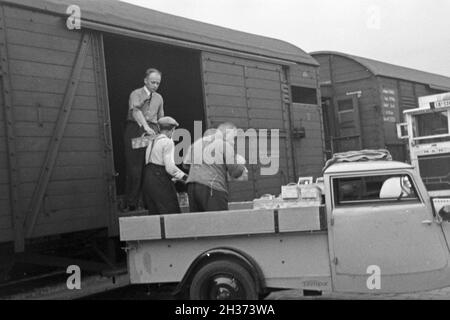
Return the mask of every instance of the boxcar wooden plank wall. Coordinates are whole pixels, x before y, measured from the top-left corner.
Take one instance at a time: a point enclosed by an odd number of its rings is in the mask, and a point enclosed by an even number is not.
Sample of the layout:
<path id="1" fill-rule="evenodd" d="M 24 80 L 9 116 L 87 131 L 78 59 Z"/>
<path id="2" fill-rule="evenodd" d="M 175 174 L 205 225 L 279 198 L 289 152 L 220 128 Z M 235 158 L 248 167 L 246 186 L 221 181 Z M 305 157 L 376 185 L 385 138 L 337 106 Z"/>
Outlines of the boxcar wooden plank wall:
<path id="1" fill-rule="evenodd" d="M 416 108 L 417 106 L 416 97 L 414 91 L 414 84 L 410 82 L 404 81 L 398 81 L 398 89 L 400 96 L 400 105 L 402 109 L 401 111 L 409 109 Z"/>
<path id="2" fill-rule="evenodd" d="M 359 79 L 363 79 L 371 77 L 371 73 L 367 69 L 351 60 L 343 57 L 336 56 L 332 56 L 329 61 L 332 71 L 333 83 L 337 84 L 341 82 L 349 81 L 353 81 Z"/>
<path id="3" fill-rule="evenodd" d="M 7 151 L 6 144 L 6 134 L 5 119 L 3 109 L 0 113 L 0 242 L 12 240 L 14 236 L 13 231 L 13 221 L 11 203 L 10 199 L 9 176 L 8 170 L 9 171 Z M 0 94 L 0 105 L 4 108 L 3 94 Z M 2 83 L 0 80 L 0 92 L 3 92 Z"/>
<path id="4" fill-rule="evenodd" d="M 346 58 L 333 56 L 330 60 L 332 69 L 334 96 L 342 99 L 351 98 L 350 93 L 354 93 L 360 91 L 361 95 L 358 99 L 359 117 L 362 140 L 362 148 L 375 148 L 383 142 L 383 137 L 380 133 L 380 118 L 379 109 L 378 88 L 375 81 L 375 78 L 371 78 L 367 69 L 356 63 Z M 334 106 L 335 112 L 338 106 Z"/>
<path id="5" fill-rule="evenodd" d="M 337 113 L 336 99 L 349 99 L 359 91 L 361 96 L 358 98 L 359 117 L 362 140 L 362 148 L 378 148 L 384 144 L 384 138 L 383 127 L 381 126 L 381 112 L 379 94 L 379 88 L 376 80 L 366 68 L 351 60 L 343 57 L 324 55 L 316 55 L 315 58 L 320 62 L 320 82 L 325 86 L 330 86 L 330 98 L 332 98 L 330 107 Z M 334 136 L 339 137 L 339 130 L 337 127 L 336 132 L 331 132 Z M 330 120 L 338 123 L 337 117 Z"/>
<path id="6" fill-rule="evenodd" d="M 305 128 L 305 137 L 301 138 L 293 138 L 293 142 L 297 169 L 297 176 L 311 176 L 316 177 L 321 176 L 321 172 L 324 164 L 324 141 L 322 117 L 320 106 L 320 94 L 318 91 L 317 96 L 317 104 L 292 103 L 291 109 L 292 111 L 291 115 L 292 119 L 291 121 L 292 129 L 296 129 Z M 290 66 L 289 74 L 290 84 L 294 86 L 317 89 L 318 85 L 318 80 L 316 68 L 303 65 Z"/>
<path id="7" fill-rule="evenodd" d="M 16 135 L 14 125 L 14 119 L 12 91 L 10 76 L 9 56 L 7 48 L 7 40 L 4 8 L 0 6 L 0 33 L 1 83 L 2 105 L 3 118 L 5 137 L 5 151 L 7 151 L 8 170 L 9 203 L 10 215 L 10 221 L 4 221 L 7 227 L 12 227 L 12 236 L 14 240 L 14 249 L 17 251 L 23 251 L 25 243 L 24 230 L 24 216 L 20 208 L 20 198 L 19 193 L 20 181 L 17 154 Z"/>
<path id="8" fill-rule="evenodd" d="M 415 83 L 415 88 L 414 93 L 415 91 L 416 98 L 423 96 L 435 94 L 436 92 L 435 90 L 431 90 L 428 86 L 426 86 L 423 84 Z M 418 102 L 417 99 L 416 101 Z"/>
<path id="9" fill-rule="evenodd" d="M 203 52 L 202 57 L 203 61 L 202 65 L 205 95 L 206 113 L 209 126 L 215 126 L 225 121 L 231 121 L 244 130 L 251 128 L 256 129 L 280 129 L 280 140 L 279 169 L 275 176 L 261 176 L 259 165 L 250 165 L 249 182 L 235 182 L 230 184 L 231 190 L 230 197 L 232 201 L 249 200 L 267 193 L 276 194 L 280 193 L 280 186 L 290 180 L 292 173 L 292 163 L 288 159 L 288 145 L 286 141 L 286 116 L 283 108 L 281 88 L 281 77 L 282 67 L 278 65 L 208 53 Z M 258 149 L 246 150 L 246 159 L 249 160 L 249 152 L 256 152 Z"/>
<path id="10" fill-rule="evenodd" d="M 321 176 L 321 171 L 323 167 L 324 161 L 323 134 L 321 127 L 321 114 L 317 106 L 305 104 L 293 103 L 293 123 L 298 124 L 305 129 L 305 137 L 300 139 L 294 139 L 295 156 L 297 165 L 297 176 L 310 176 L 317 177 Z"/>
<path id="11" fill-rule="evenodd" d="M 22 205 L 22 211 L 27 212 L 42 166 L 64 97 L 80 43 L 81 32 L 66 30 L 64 19 L 43 13 L 5 6 L 8 49 L 10 56 L 11 81 L 13 90 L 13 100 L 20 172 Z M 97 104 L 97 92 L 94 73 L 92 47 L 90 43 L 73 104 L 56 162 L 41 208 L 33 236 L 39 236 L 107 226 L 107 213 L 105 207 L 105 194 L 104 173 L 103 133 L 100 128 Z"/>
<path id="12" fill-rule="evenodd" d="M 202 65 L 204 88 L 207 123 L 208 127 L 214 127 L 222 122 L 227 121 L 233 122 L 240 128 L 245 129 L 249 127 L 248 118 L 247 102 L 245 95 L 245 84 L 243 67 L 226 61 L 219 61 L 211 60 L 214 56 L 217 60 L 217 55 L 211 55 L 203 53 L 202 56 Z M 231 183 L 230 199 L 240 198 L 242 200 L 251 198 L 254 193 L 254 180 L 253 171 L 249 170 L 249 182 Z"/>
<path id="13" fill-rule="evenodd" d="M 361 95 L 358 99 L 358 104 L 361 124 L 360 122 L 362 137 L 362 148 L 377 148 L 383 144 L 384 139 L 382 127 L 380 127 L 381 120 L 380 107 L 378 96 L 378 88 L 372 84 L 376 83 L 371 79 L 359 81 L 358 83 L 350 83 L 343 87 L 341 92 L 345 95 L 348 92 L 361 91 Z"/>
<path id="14" fill-rule="evenodd" d="M 246 76 L 247 98 L 249 109 L 250 128 L 259 129 L 278 129 L 280 136 L 278 150 L 271 150 L 271 157 L 278 157 L 279 165 L 278 172 L 274 175 L 261 175 L 261 166 L 253 166 L 255 178 L 256 196 L 260 196 L 264 194 L 273 194 L 278 195 L 281 184 L 286 184 L 291 181 L 293 175 L 292 158 L 291 154 L 292 148 L 289 143 L 288 130 L 287 132 L 289 117 L 287 106 L 283 103 L 282 98 L 283 68 L 279 65 L 274 65 L 256 62 L 252 62 L 246 66 L 245 72 Z M 258 150 L 253 150 L 260 152 L 260 147 Z"/>
<path id="15" fill-rule="evenodd" d="M 315 55 L 314 57 L 319 64 L 319 83 L 320 85 L 325 87 L 326 88 L 331 85 L 332 74 L 331 63 L 330 61 L 331 57 L 327 55 Z"/>
<path id="16" fill-rule="evenodd" d="M 409 109 L 418 108 L 418 98 L 422 96 L 432 95 L 443 92 L 443 91 L 431 89 L 429 86 L 421 83 L 416 83 L 408 81 L 403 80 L 395 79 L 399 96 L 399 104 L 401 117 L 401 121 L 403 121 L 403 111 Z"/>

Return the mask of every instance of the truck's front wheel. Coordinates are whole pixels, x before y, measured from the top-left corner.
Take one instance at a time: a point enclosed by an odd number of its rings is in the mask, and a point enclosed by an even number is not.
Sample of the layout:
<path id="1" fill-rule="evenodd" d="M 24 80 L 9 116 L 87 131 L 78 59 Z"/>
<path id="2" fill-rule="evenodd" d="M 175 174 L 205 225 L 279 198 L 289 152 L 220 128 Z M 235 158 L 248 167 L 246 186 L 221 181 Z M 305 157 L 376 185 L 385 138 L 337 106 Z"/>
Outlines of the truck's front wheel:
<path id="1" fill-rule="evenodd" d="M 218 260 L 207 264 L 200 269 L 195 275 L 191 283 L 190 290 L 190 299 L 195 300 L 254 300 L 258 299 L 258 296 L 255 282 L 249 272 L 243 267 L 237 263 L 226 260 Z"/>

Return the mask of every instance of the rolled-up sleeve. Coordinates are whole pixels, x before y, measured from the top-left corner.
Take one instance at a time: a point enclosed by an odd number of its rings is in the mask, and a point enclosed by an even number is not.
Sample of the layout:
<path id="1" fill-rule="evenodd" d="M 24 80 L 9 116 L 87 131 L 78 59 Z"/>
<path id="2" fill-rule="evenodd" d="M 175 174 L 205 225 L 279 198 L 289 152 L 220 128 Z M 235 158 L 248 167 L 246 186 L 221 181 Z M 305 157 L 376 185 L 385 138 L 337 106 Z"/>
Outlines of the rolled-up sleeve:
<path id="1" fill-rule="evenodd" d="M 139 96 L 138 92 L 134 91 L 130 94 L 129 101 L 129 109 L 131 110 L 140 107 L 141 102 Z"/>
<path id="2" fill-rule="evenodd" d="M 161 96 L 161 103 L 158 110 L 157 119 L 159 119 L 163 117 L 164 117 L 164 102 Z"/>
<path id="3" fill-rule="evenodd" d="M 163 148 L 164 165 L 167 173 L 173 177 L 177 179 L 182 179 L 185 174 L 182 170 L 181 170 L 175 165 L 174 156 L 175 146 L 173 141 L 168 139 Z"/>

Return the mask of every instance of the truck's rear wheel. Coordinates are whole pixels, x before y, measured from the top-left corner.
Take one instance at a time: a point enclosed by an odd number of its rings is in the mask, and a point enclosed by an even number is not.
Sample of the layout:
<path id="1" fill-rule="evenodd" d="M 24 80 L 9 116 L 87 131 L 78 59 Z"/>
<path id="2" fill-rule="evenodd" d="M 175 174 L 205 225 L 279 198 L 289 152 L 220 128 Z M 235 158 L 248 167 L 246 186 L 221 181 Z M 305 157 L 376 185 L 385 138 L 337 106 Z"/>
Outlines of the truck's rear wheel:
<path id="1" fill-rule="evenodd" d="M 226 260 L 218 260 L 207 264 L 200 269 L 195 275 L 191 283 L 190 290 L 190 299 L 195 300 L 254 300 L 258 299 L 255 281 L 248 271 L 243 267 L 237 263 Z"/>

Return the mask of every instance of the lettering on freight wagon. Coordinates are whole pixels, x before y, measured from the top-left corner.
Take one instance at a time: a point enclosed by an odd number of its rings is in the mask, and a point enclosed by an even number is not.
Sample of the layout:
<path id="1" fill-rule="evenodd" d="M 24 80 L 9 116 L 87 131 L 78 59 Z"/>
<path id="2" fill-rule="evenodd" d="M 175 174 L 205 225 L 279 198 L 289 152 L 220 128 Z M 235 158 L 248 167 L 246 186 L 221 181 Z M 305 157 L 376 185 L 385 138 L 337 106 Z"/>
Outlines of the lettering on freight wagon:
<path id="1" fill-rule="evenodd" d="M 67 19 L 66 21 L 66 25 L 69 30 L 77 30 L 81 29 L 81 10 L 79 6 L 75 5 L 71 5 L 67 8 L 66 13 L 70 15 Z"/>
<path id="2" fill-rule="evenodd" d="M 73 289 L 80 290 L 81 288 L 81 270 L 79 266 L 77 265 L 69 265 L 66 271 L 67 274 L 71 274 L 68 278 L 66 282 L 67 288 L 70 290 L 75 290 Z"/>

